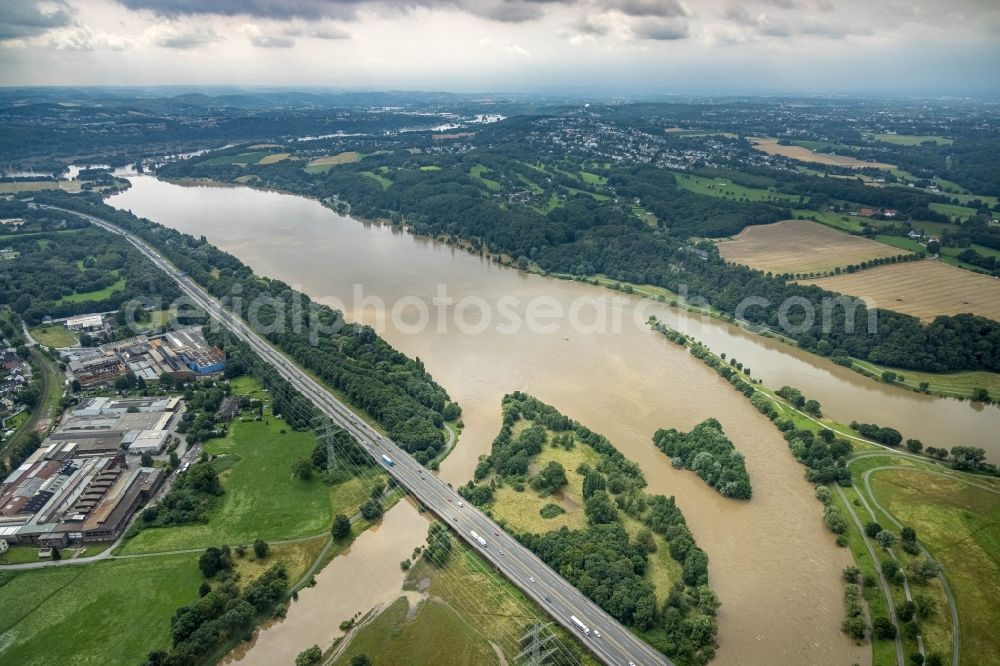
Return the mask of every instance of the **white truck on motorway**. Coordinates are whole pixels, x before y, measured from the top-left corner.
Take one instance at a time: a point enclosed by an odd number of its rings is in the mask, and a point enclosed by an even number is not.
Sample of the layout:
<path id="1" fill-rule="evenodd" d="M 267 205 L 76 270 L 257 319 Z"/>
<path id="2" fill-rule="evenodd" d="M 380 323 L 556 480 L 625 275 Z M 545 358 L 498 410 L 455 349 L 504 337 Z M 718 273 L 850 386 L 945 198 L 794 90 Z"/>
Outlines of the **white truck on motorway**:
<path id="1" fill-rule="evenodd" d="M 384 454 L 380 456 L 382 460 L 386 466 L 394 466 L 394 461 L 388 456 Z"/>
<path id="2" fill-rule="evenodd" d="M 571 621 L 584 635 L 589 636 L 591 632 L 588 626 L 584 624 L 581 620 L 574 615 L 571 615 Z"/>
<path id="3" fill-rule="evenodd" d="M 471 529 L 470 533 L 473 538 L 479 543 L 479 545 L 486 549 L 487 543 L 483 537 L 479 535 L 476 531 L 472 530 Z"/>

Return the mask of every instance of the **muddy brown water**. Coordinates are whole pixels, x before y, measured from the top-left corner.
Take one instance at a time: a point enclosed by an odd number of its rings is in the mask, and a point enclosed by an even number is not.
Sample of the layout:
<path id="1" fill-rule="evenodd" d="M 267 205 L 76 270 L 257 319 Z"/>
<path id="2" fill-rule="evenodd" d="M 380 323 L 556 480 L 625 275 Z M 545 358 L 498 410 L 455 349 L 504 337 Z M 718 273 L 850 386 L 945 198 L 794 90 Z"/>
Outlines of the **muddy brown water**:
<path id="1" fill-rule="evenodd" d="M 112 198 L 111 204 L 208 240 L 241 258 L 259 273 L 280 279 L 325 302 L 343 301 L 348 319 L 372 324 L 395 348 L 418 358 L 463 407 L 465 428 L 458 446 L 441 467 L 441 477 L 455 485 L 466 482 L 499 429 L 501 396 L 513 390 L 527 391 L 606 436 L 642 467 L 652 492 L 675 495 L 699 543 L 709 554 L 711 583 L 721 600 L 718 664 L 764 664 L 787 663 L 838 664 L 870 663 L 870 648 L 856 646 L 840 632 L 843 586 L 839 573 L 851 558 L 822 526 L 818 501 L 776 429 L 727 383 L 679 347 L 649 331 L 642 321 L 651 313 L 743 362 L 770 386 L 792 384 L 819 400 L 832 417 L 891 425 L 930 444 L 950 446 L 959 442 L 999 448 L 989 434 L 1000 427 L 1000 409 L 973 410 L 967 403 L 921 395 L 877 384 L 818 358 L 730 326 L 596 287 L 521 273 L 449 246 L 386 227 L 345 218 L 305 198 L 241 188 L 181 187 L 141 176 L 132 178 L 133 189 Z M 651 442 L 651 434 L 661 426 L 688 429 L 708 417 L 717 417 L 736 446 L 745 456 L 755 495 L 749 503 L 723 499 L 691 472 L 675 470 Z M 301 643 L 305 631 L 293 628 L 323 610 L 328 645 L 343 618 L 383 601 L 379 593 L 346 609 L 337 592 L 352 565 L 392 569 L 399 580 L 398 562 L 423 540 L 424 526 L 403 546 L 358 556 L 361 541 L 321 572 L 313 613 L 298 613 L 293 603 L 287 620 L 261 633 L 253 653 L 293 656 L 319 639 Z M 569 309 L 588 299 L 623 299 L 606 314 L 623 316 L 620 330 L 585 330 L 566 319 L 546 318 L 553 330 L 507 329 L 499 305 L 503 298 L 520 300 L 508 310 L 526 319 L 529 301 L 542 310 Z M 430 325 L 418 331 L 416 308 L 408 307 L 382 325 L 372 307 L 360 307 L 350 301 L 355 284 L 363 285 L 363 293 L 392 305 L 409 296 L 431 301 L 443 283 L 454 302 L 443 309 L 446 325 L 440 326 L 434 308 Z M 481 297 L 495 315 L 480 333 L 463 332 L 454 323 L 456 304 L 464 297 Z M 473 307 L 467 308 L 465 322 L 479 323 Z M 584 314 L 577 319 L 591 325 L 596 317 Z"/>
<path id="2" fill-rule="evenodd" d="M 299 591 L 298 600 L 289 605 L 287 616 L 282 620 L 268 623 L 258 630 L 253 640 L 237 647 L 224 663 L 237 663 L 243 666 L 271 666 L 275 664 L 294 664 L 297 654 L 313 645 L 319 645 L 325 652 L 343 632 L 339 624 L 359 612 L 363 615 L 376 606 L 387 605 L 400 596 L 405 574 L 398 563 L 410 557 L 414 546 L 422 542 L 426 534 L 428 522 L 426 514 L 420 514 L 411 501 L 403 501 L 391 508 L 379 523 L 362 533 L 348 549 L 335 558 L 315 576 L 316 585 Z"/>

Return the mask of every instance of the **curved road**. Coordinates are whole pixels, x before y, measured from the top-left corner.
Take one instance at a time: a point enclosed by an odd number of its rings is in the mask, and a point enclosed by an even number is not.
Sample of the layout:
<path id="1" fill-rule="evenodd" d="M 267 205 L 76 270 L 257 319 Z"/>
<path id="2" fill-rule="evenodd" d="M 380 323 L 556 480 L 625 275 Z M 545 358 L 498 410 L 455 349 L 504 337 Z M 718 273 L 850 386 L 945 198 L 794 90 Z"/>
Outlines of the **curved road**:
<path id="1" fill-rule="evenodd" d="M 872 561 L 875 570 L 879 578 L 879 583 L 887 602 L 887 606 L 892 623 L 897 626 L 899 624 L 889 584 L 879 565 L 880 560 L 874 548 L 865 533 L 863 525 L 839 483 L 834 485 L 839 495 L 859 532 Z M 896 631 L 895 644 L 897 659 L 897 666 L 906 666 L 904 653 L 900 632 Z"/>
<path id="2" fill-rule="evenodd" d="M 974 482 L 963 479 L 957 475 L 933 470 L 927 470 L 911 467 L 896 465 L 885 465 L 866 470 L 862 475 L 862 479 L 865 490 L 873 505 L 881 512 L 899 529 L 903 527 L 902 523 L 891 513 L 880 504 L 870 485 L 870 477 L 874 472 L 884 470 L 895 470 L 916 471 L 922 473 L 945 477 L 992 493 L 1000 495 L 1000 491 Z M 951 618 L 953 639 L 952 666 L 959 666 L 960 660 L 960 644 L 961 630 L 955 597 L 945 575 L 939 577 L 948 602 Z M 918 543 L 924 555 L 928 557 L 932 557 L 931 553 L 922 545 Z"/>
<path id="3" fill-rule="evenodd" d="M 632 633 L 558 574 L 478 509 L 469 505 L 459 508 L 460 496 L 387 438 L 379 433 L 317 382 L 264 340 L 247 324 L 228 310 L 142 240 L 106 221 L 72 210 L 56 208 L 62 212 L 75 215 L 126 239 L 155 265 L 176 281 L 182 292 L 246 344 L 325 415 L 346 431 L 405 488 L 429 509 L 451 526 L 457 534 L 564 627 L 579 637 L 582 644 L 604 663 L 617 666 L 635 664 L 672 666 L 672 662 Z M 587 635 L 571 621 L 572 615 L 590 627 Z M 485 546 L 472 536 L 473 530 L 485 541 Z"/>

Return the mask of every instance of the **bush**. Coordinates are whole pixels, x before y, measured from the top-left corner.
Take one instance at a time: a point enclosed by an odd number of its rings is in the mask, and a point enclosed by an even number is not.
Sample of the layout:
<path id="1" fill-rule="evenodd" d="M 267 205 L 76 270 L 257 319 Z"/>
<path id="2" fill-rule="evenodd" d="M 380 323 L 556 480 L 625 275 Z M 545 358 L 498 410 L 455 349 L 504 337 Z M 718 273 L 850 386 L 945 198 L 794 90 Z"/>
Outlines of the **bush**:
<path id="1" fill-rule="evenodd" d="M 379 520 L 382 516 L 384 511 L 381 502 L 373 498 L 361 505 L 360 511 L 365 520 L 372 522 Z"/>
<path id="2" fill-rule="evenodd" d="M 539 492 L 545 494 L 553 492 L 566 485 L 568 482 L 565 471 L 562 465 L 555 461 L 549 461 L 531 480 L 531 484 L 534 489 Z"/>
<path id="3" fill-rule="evenodd" d="M 551 519 L 565 513 L 565 510 L 559 505 L 552 503 L 546 503 L 539 511 L 540 517 L 547 519 Z"/>
<path id="4" fill-rule="evenodd" d="M 227 545 L 220 548 L 216 547 L 209 547 L 205 551 L 199 558 L 199 567 L 203 574 L 207 578 L 212 578 L 219 572 L 232 568 L 232 559 L 230 549 Z"/>
<path id="5" fill-rule="evenodd" d="M 897 628 L 890 620 L 884 617 L 878 617 L 873 620 L 872 627 L 873 635 L 877 638 L 885 640 L 891 640 L 895 638 L 897 633 Z"/>
<path id="6" fill-rule="evenodd" d="M 458 491 L 459 495 L 474 505 L 481 508 L 486 507 L 492 504 L 494 500 L 494 491 L 492 487 L 488 485 L 478 485 L 471 481 L 465 485 L 460 487 Z"/>
<path id="7" fill-rule="evenodd" d="M 892 533 L 885 530 L 882 530 L 876 534 L 875 538 L 885 550 L 889 550 L 895 543 L 895 537 Z"/>
<path id="8" fill-rule="evenodd" d="M 868 626 L 863 616 L 854 616 L 845 619 L 842 624 L 843 631 L 856 641 L 860 641 L 864 639 L 868 630 Z"/>
<path id="9" fill-rule="evenodd" d="M 926 594 L 919 593 L 914 595 L 914 604 L 916 616 L 921 619 L 925 619 L 935 613 L 937 609 L 937 603 L 934 598 Z"/>
<path id="10" fill-rule="evenodd" d="M 335 518 L 331 530 L 331 535 L 336 539 L 343 539 L 351 533 L 351 524 L 350 520 L 346 515 L 338 514 Z"/>
<path id="11" fill-rule="evenodd" d="M 312 666 L 319 663 L 322 659 L 322 651 L 318 645 L 314 645 L 298 654 L 295 660 L 295 666 Z"/>
<path id="12" fill-rule="evenodd" d="M 840 511 L 835 506 L 829 505 L 824 508 L 824 523 L 829 530 L 835 534 L 843 534 L 847 528 L 847 523 Z"/>

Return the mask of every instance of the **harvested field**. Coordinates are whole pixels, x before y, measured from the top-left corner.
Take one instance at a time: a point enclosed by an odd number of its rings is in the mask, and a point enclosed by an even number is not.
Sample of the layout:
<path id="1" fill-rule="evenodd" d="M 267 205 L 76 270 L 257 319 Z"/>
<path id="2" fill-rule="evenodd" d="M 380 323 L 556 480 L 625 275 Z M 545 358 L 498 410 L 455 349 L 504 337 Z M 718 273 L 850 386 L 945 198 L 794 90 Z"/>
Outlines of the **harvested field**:
<path id="1" fill-rule="evenodd" d="M 361 153 L 354 151 L 347 151 L 335 155 L 318 158 L 312 160 L 306 165 L 305 170 L 311 173 L 318 173 L 327 171 L 334 166 L 357 162 L 362 159 Z"/>
<path id="2" fill-rule="evenodd" d="M 457 132 L 459 133 L 443 134 L 436 134 L 432 135 L 432 139 L 436 141 L 445 140 L 453 140 L 465 138 L 470 138 L 475 136 L 477 134 L 474 132 Z"/>
<path id="3" fill-rule="evenodd" d="M 271 154 L 264 157 L 257 164 L 265 165 L 280 162 L 289 158 L 291 154 L 287 153 L 274 153 L 276 154 Z"/>
<path id="4" fill-rule="evenodd" d="M 71 193 L 76 193 L 80 192 L 82 183 L 76 180 L 72 181 L 60 180 L 56 181 L 46 180 L 44 181 L 32 181 L 10 182 L 0 183 L 0 194 L 14 194 L 24 192 L 31 192 L 57 189 Z"/>
<path id="5" fill-rule="evenodd" d="M 871 299 L 878 307 L 909 314 L 927 320 L 939 315 L 952 315 L 962 313 L 973 313 L 1000 321 L 1000 279 L 970 272 L 933 260 L 926 260 L 878 267 L 860 272 L 804 281 L 805 284 L 814 284 L 835 292 Z"/>
<path id="6" fill-rule="evenodd" d="M 888 143 L 907 146 L 918 145 L 925 142 L 929 142 L 944 145 L 951 145 L 954 140 L 937 135 L 911 135 L 889 134 L 869 134 L 868 136 L 876 140 Z"/>
<path id="7" fill-rule="evenodd" d="M 778 145 L 778 139 L 762 137 L 748 137 L 754 148 L 772 155 L 778 155 L 801 161 L 836 166 L 841 166 L 853 168 L 862 168 L 866 167 L 890 170 L 895 169 L 894 165 L 877 162 L 868 162 L 851 157 L 815 152 L 802 146 L 790 145 Z"/>
<path id="8" fill-rule="evenodd" d="M 900 255 L 900 250 L 872 240 L 846 234 L 818 223 L 806 220 L 787 220 L 771 224 L 746 227 L 734 239 L 716 242 L 720 254 L 728 261 L 779 274 L 820 273 L 877 258 Z"/>

